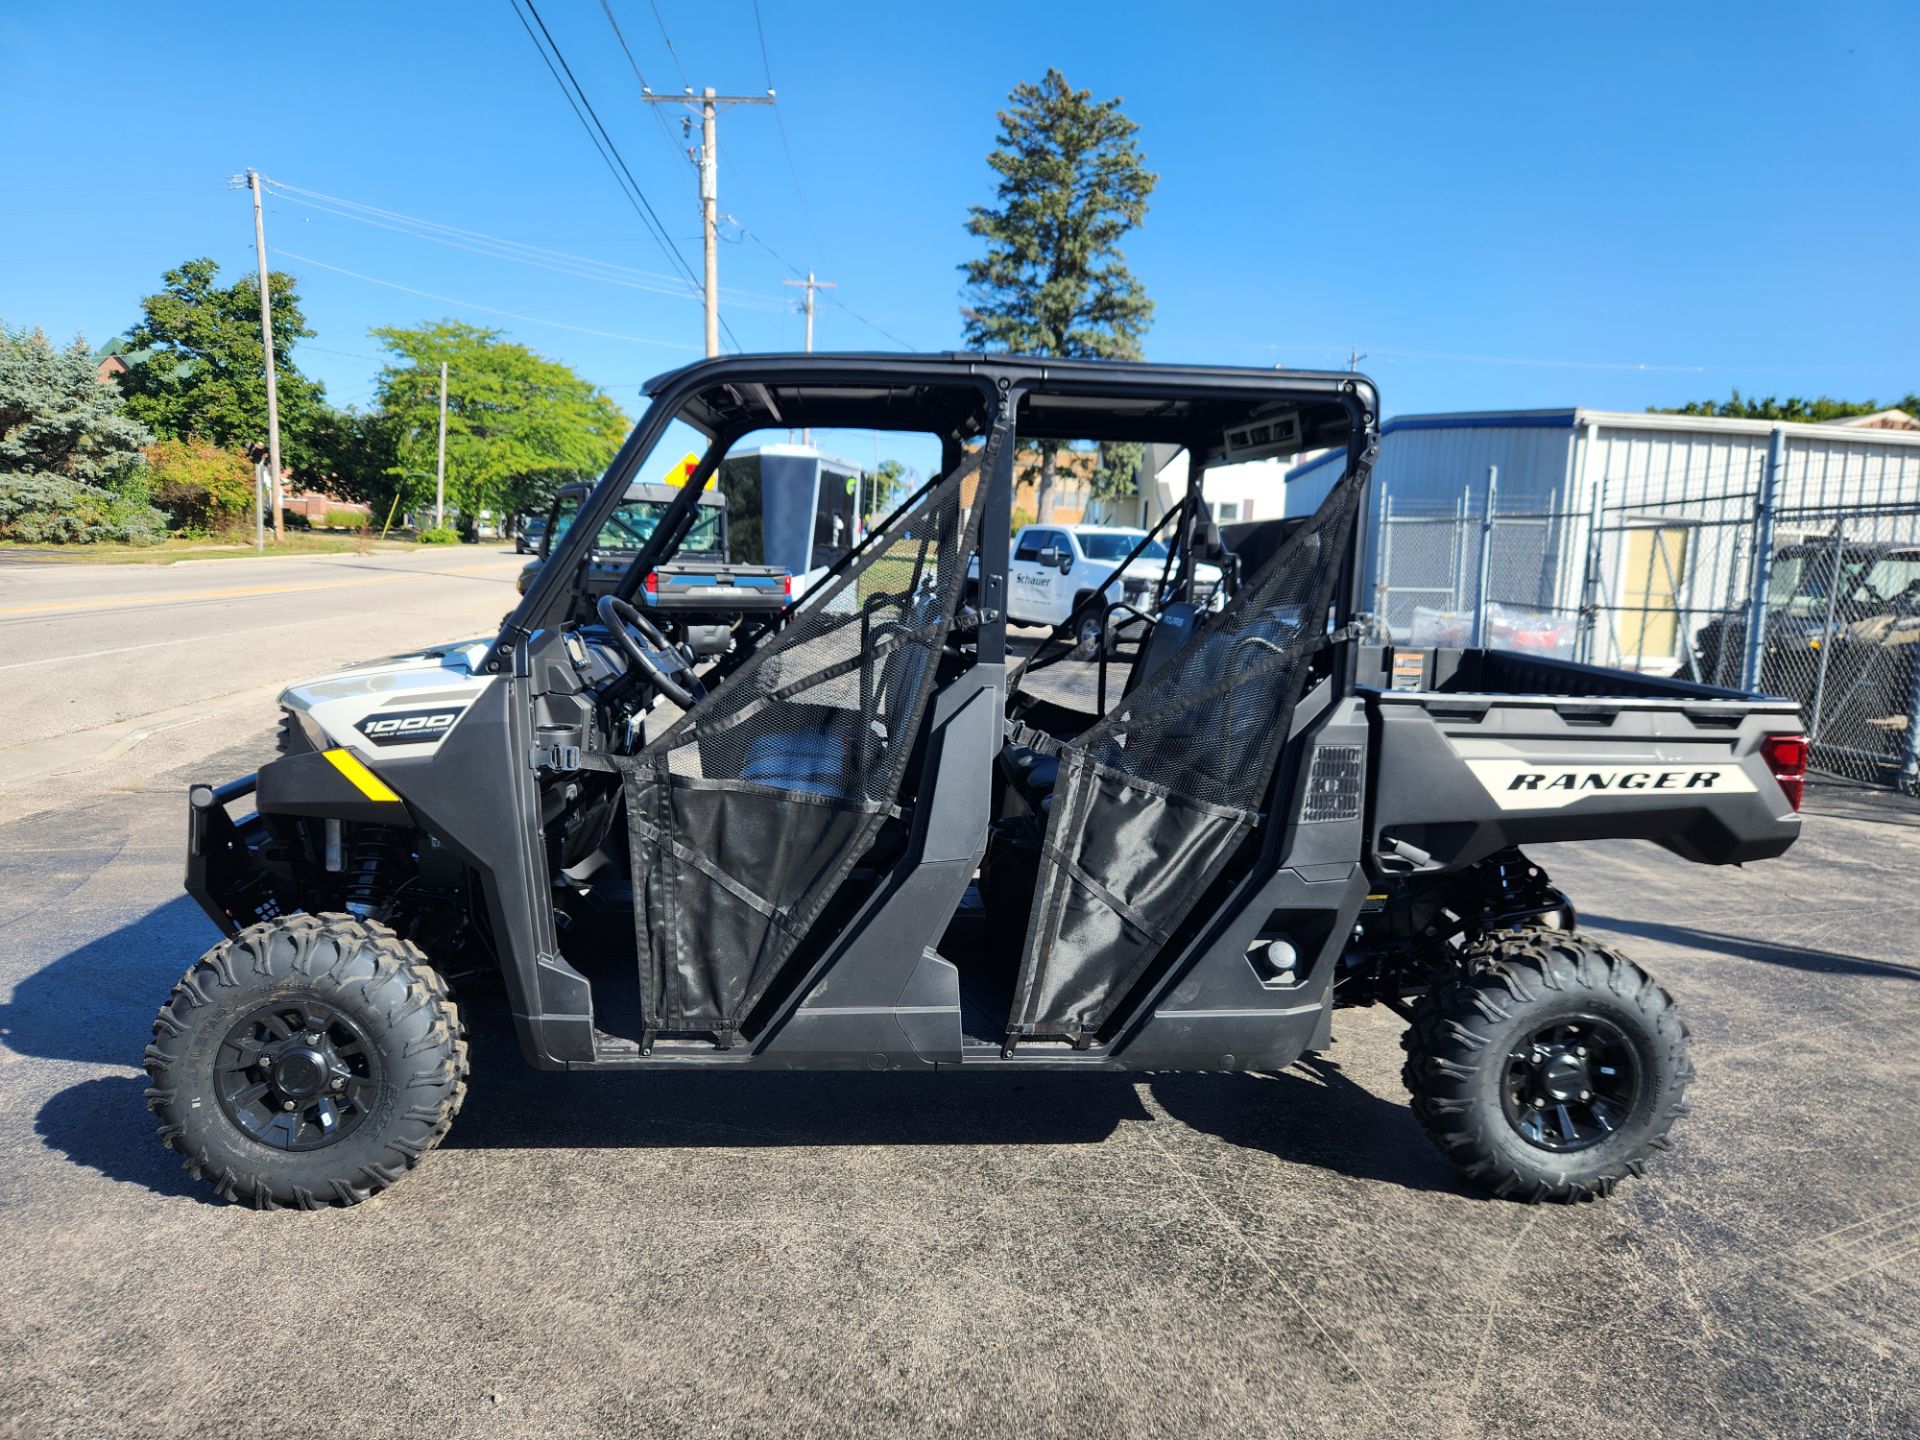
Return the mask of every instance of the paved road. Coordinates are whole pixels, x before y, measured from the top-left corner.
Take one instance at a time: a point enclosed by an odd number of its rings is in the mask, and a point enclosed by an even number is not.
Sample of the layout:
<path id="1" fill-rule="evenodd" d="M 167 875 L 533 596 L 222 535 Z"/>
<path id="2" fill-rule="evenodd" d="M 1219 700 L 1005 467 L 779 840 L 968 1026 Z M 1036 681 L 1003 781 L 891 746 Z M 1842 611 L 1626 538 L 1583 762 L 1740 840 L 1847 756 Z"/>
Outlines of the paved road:
<path id="1" fill-rule="evenodd" d="M 5 696 L 6 725 L 0 735 L 0 814 L 9 813 L 8 795 L 59 773 L 80 784 L 104 766 L 131 767 L 134 774 L 168 751 L 145 743 L 148 736 L 184 726 L 201 727 L 200 747 L 220 743 L 220 725 L 246 725 L 254 715 L 273 720 L 273 691 L 302 676 L 422 644 L 491 632 L 515 598 L 513 582 L 522 562 L 500 547 L 451 547 L 374 555 L 216 560 L 169 566 L 0 563 L 0 694 Z"/>
<path id="2" fill-rule="evenodd" d="M 0 824 L 0 1432 L 52 1434 L 726 1434 L 1732 1435 L 1909 1436 L 1920 1421 L 1920 936 L 1913 925 L 1920 807 L 1819 791 L 1807 839 L 1785 860 L 1744 871 L 1706 871 L 1624 843 L 1540 853 L 1601 931 L 1653 967 L 1679 996 L 1696 1036 L 1695 1111 L 1654 1173 L 1595 1206 L 1526 1209 L 1465 1194 L 1410 1120 L 1398 1082 L 1397 1025 L 1384 1012 L 1343 1013 L 1327 1060 L 1274 1077 L 541 1076 L 525 1070 L 495 1008 L 477 1000 L 476 1082 L 447 1145 L 389 1194 L 347 1213 L 261 1214 L 217 1203 L 154 1142 L 137 1064 L 154 1007 L 213 931 L 179 892 L 181 787 L 189 776 L 243 772 L 269 753 L 271 705 L 145 740 L 62 803 Z M 431 586 L 471 583 L 442 577 L 385 586 L 392 603 L 425 604 Z"/>

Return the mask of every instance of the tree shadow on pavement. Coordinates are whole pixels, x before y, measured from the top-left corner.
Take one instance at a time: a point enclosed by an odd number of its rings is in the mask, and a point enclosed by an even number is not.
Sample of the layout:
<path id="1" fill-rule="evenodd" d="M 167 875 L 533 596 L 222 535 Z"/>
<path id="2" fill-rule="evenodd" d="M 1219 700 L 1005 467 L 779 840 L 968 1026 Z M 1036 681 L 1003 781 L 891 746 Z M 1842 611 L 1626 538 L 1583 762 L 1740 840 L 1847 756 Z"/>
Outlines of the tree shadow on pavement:
<path id="1" fill-rule="evenodd" d="M 1583 924 L 1672 945 L 1681 949 L 1702 950 L 1818 974 L 1920 980 L 1920 968 L 1885 961 L 1670 924 L 1627 920 L 1598 914 L 1582 914 Z"/>

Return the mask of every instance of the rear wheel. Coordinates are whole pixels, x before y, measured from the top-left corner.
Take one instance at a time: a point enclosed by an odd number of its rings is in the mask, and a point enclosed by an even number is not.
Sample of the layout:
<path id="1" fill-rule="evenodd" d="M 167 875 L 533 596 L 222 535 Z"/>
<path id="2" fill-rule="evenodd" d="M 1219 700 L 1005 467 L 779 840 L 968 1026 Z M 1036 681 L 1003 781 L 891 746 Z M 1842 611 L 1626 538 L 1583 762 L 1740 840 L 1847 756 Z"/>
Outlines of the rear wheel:
<path id="1" fill-rule="evenodd" d="M 1670 1128 L 1685 1111 L 1685 1087 L 1692 1077 L 1686 1029 L 1669 994 L 1627 957 L 1579 933 L 1518 929 L 1490 937 L 1467 956 L 1465 965 L 1416 1004 L 1403 1074 L 1416 1115 L 1435 1144 L 1473 1181 L 1498 1195 L 1527 1201 L 1588 1199 L 1608 1194 L 1623 1176 L 1642 1173 L 1652 1152 L 1667 1148 Z"/>
<path id="2" fill-rule="evenodd" d="M 183 1152 L 185 1168 L 229 1197 L 269 1207 L 356 1204 L 398 1179 L 444 1136 L 463 1099 L 468 1068 L 464 1030 L 444 982 L 418 949 L 383 926 L 344 915 L 297 915 L 247 928 L 208 952 L 187 972 L 158 1016 L 144 1062 L 152 1083 L 146 1094 L 164 1144 Z"/>

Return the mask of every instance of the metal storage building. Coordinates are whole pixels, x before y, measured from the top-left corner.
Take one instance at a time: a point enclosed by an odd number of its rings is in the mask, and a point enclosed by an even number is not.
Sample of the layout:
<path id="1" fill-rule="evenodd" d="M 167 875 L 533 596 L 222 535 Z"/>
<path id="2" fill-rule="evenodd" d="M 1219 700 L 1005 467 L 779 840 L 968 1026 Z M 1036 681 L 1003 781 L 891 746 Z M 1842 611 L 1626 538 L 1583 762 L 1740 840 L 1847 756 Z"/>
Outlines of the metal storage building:
<path id="1" fill-rule="evenodd" d="M 1688 656 L 1688 645 L 1713 616 L 1742 605 L 1754 577 L 1754 544 L 1766 498 L 1772 549 L 1845 534 L 1847 542 L 1920 542 L 1920 432 L 1833 424 L 1786 423 L 1573 408 L 1398 417 L 1385 423 L 1368 532 L 1368 566 L 1381 610 L 1394 630 L 1407 628 L 1417 607 L 1468 610 L 1479 604 L 1479 537 L 1487 534 L 1489 600 L 1582 620 L 1580 654 L 1603 663 L 1670 669 Z M 1340 456 L 1327 455 L 1296 466 L 1287 475 L 1287 513 L 1310 513 L 1338 475 Z"/>

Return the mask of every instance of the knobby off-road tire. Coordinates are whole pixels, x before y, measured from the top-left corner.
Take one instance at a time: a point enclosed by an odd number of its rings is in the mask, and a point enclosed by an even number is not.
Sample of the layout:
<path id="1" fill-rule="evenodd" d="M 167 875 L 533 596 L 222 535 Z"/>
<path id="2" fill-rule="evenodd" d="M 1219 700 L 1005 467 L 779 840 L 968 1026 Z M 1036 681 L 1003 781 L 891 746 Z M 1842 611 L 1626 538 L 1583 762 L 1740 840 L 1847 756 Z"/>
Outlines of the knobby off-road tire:
<path id="1" fill-rule="evenodd" d="M 1607 1195 L 1624 1176 L 1642 1174 L 1652 1152 L 1668 1148 L 1670 1127 L 1686 1112 L 1685 1089 L 1694 1074 L 1688 1056 L 1688 1033 L 1669 994 L 1626 956 L 1577 932 L 1525 928 L 1489 936 L 1468 952 L 1460 969 L 1416 1003 L 1411 1027 L 1402 1041 L 1409 1054 L 1402 1073 L 1415 1114 L 1433 1142 L 1471 1181 L 1499 1196 L 1531 1202 L 1585 1200 Z"/>
<path id="2" fill-rule="evenodd" d="M 148 1107 L 158 1116 L 161 1141 L 184 1154 L 184 1168 L 228 1197 L 266 1208 L 357 1204 L 397 1180 L 444 1137 L 464 1098 L 469 1065 L 465 1032 L 445 983 L 419 949 L 380 924 L 341 914 L 298 915 L 249 927 L 206 952 L 185 975 L 158 1014 L 145 1056 Z"/>

